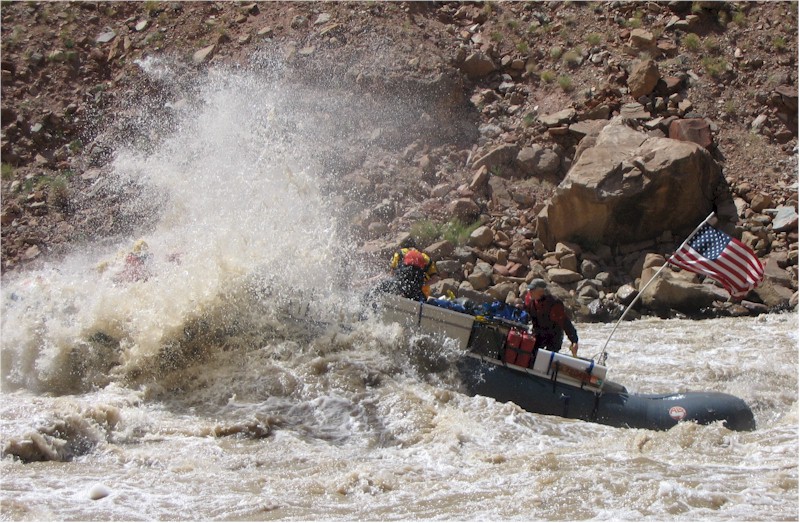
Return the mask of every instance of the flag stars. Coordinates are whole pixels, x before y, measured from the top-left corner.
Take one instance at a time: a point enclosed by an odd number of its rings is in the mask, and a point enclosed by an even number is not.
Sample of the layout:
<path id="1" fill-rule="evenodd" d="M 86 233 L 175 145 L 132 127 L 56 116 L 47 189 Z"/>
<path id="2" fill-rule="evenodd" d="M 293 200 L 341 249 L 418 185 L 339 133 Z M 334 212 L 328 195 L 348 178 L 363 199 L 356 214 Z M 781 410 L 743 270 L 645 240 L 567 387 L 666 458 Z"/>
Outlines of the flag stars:
<path id="1" fill-rule="evenodd" d="M 710 260 L 716 260 L 724 250 L 728 243 L 729 237 L 723 233 L 706 224 L 689 244 L 699 253 Z"/>

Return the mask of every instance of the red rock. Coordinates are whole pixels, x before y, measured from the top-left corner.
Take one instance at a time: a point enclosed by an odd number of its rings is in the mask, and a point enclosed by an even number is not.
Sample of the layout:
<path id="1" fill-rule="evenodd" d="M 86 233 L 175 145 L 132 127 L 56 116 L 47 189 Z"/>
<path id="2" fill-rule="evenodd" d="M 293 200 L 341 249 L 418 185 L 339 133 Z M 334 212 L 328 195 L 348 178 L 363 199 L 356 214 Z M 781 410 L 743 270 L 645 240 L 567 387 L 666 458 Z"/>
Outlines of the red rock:
<path id="1" fill-rule="evenodd" d="M 510 273 L 506 265 L 500 264 L 498 263 L 493 265 L 493 271 L 500 275 L 506 277 L 510 276 Z"/>
<path id="2" fill-rule="evenodd" d="M 508 268 L 509 274 L 513 277 L 524 277 L 528 272 L 527 268 L 522 264 L 514 262 L 510 262 Z"/>
<path id="3" fill-rule="evenodd" d="M 700 118 L 674 120 L 669 127 L 669 138 L 683 141 L 687 141 L 696 143 L 709 150 L 713 144 L 713 140 L 708 122 L 704 119 Z"/>

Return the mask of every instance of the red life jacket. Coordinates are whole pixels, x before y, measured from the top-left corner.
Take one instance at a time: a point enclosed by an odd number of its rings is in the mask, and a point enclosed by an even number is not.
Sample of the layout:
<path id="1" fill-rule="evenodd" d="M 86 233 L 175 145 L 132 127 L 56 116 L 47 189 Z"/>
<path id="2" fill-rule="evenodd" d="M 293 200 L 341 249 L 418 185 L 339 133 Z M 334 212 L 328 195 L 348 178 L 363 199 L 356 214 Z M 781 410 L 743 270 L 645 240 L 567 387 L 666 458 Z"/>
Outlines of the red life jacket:
<path id="1" fill-rule="evenodd" d="M 407 266 L 411 266 L 416 267 L 424 271 L 427 269 L 429 263 L 424 254 L 418 250 L 414 249 L 409 249 L 403 258 L 403 264 Z"/>
<path id="2" fill-rule="evenodd" d="M 551 331 L 562 328 L 552 319 L 552 310 L 554 306 L 559 305 L 563 306 L 559 300 L 549 295 L 545 295 L 541 301 L 536 304 L 529 293 L 525 298 L 525 304 L 534 326 L 544 330 Z"/>

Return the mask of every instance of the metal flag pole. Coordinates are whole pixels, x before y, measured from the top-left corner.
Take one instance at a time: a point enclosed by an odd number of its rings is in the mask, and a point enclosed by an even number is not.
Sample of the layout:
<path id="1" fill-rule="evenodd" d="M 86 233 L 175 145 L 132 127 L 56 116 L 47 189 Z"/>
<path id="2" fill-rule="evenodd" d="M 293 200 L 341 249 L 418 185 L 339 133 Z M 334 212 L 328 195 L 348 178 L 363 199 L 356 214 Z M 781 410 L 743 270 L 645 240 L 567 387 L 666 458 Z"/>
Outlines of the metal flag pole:
<path id="1" fill-rule="evenodd" d="M 606 347 L 613 336 L 617 328 L 631 308 L 635 305 L 649 286 L 660 274 L 668 265 L 674 253 L 673 253 L 651 278 L 641 289 L 636 296 L 626 308 L 615 324 L 602 349 L 599 363 L 604 366 L 607 356 Z M 714 215 L 715 211 L 712 211 L 693 231 L 674 252 L 680 251 L 699 231 Z"/>

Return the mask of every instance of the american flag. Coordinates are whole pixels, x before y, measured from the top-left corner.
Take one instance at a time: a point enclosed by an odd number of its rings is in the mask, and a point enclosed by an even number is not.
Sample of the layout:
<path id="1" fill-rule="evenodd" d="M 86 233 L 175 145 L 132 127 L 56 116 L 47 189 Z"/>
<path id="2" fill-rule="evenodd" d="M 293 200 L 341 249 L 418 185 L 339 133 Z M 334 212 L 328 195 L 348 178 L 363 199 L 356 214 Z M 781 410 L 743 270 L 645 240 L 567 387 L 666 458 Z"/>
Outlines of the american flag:
<path id="1" fill-rule="evenodd" d="M 756 287 L 763 280 L 764 268 L 753 251 L 740 241 L 716 229 L 706 223 L 695 236 L 685 245 L 673 254 L 668 262 L 692 272 L 705 275 L 719 282 L 733 296 L 737 297 L 745 294 Z"/>

